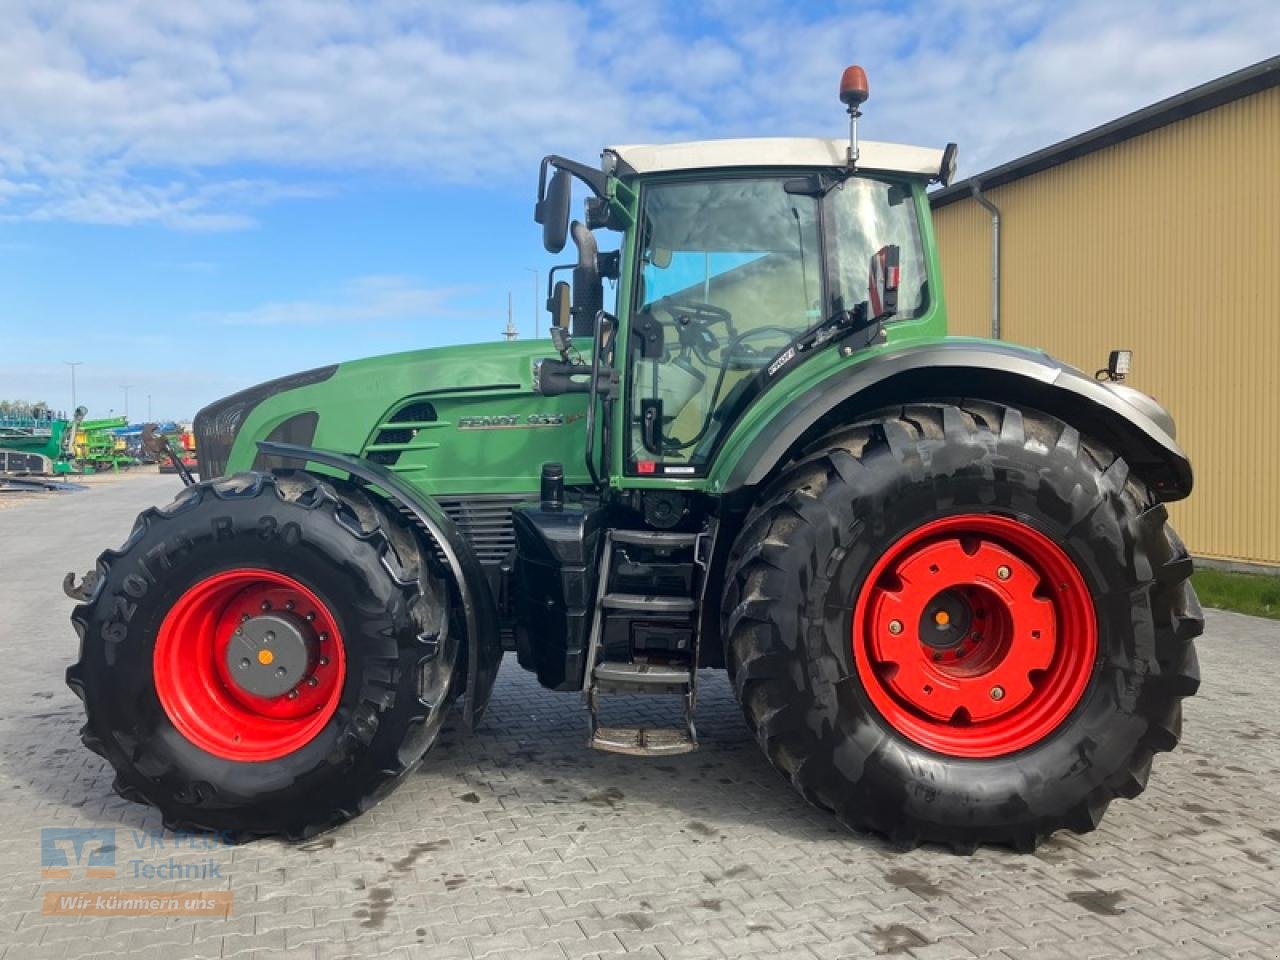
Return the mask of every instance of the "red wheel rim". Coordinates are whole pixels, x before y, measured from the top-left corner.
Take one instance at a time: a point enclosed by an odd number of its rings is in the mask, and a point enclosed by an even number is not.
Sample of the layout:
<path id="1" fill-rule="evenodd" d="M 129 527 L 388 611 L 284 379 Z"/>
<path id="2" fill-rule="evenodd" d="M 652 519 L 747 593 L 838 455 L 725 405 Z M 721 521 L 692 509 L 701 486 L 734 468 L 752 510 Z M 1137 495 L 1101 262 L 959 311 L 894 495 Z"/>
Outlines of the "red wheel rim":
<path id="1" fill-rule="evenodd" d="M 865 581 L 854 608 L 852 645 L 857 673 L 874 706 L 898 732 L 926 748 L 954 757 L 991 758 L 1027 748 L 1053 733 L 1080 700 L 1093 672 L 1097 648 L 1096 620 L 1090 593 L 1077 567 L 1056 543 L 1026 523 L 997 515 L 964 514 L 931 521 L 906 534 L 886 551 Z"/>
<path id="2" fill-rule="evenodd" d="M 175 728 L 191 743 L 222 759 L 257 763 L 277 759 L 302 747 L 319 733 L 336 711 L 345 677 L 345 647 L 333 615 L 312 591 L 291 577 L 273 571 L 243 568 L 219 573 L 197 582 L 178 598 L 160 626 L 153 655 L 154 682 L 158 699 Z M 252 693 L 237 682 L 227 656 L 238 628 L 260 614 L 286 618 L 305 647 L 305 667 L 286 691 L 272 697 Z M 275 656 L 268 650 L 257 655 L 261 668 L 270 667 Z M 238 664 L 250 667 L 247 657 Z"/>

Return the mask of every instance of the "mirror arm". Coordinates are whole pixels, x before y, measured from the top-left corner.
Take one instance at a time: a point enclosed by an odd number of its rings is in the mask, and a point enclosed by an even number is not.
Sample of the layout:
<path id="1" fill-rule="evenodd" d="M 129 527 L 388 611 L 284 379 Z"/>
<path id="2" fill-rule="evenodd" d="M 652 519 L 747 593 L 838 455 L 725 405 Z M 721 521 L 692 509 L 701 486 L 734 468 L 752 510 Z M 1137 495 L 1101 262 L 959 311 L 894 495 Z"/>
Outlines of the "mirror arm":
<path id="1" fill-rule="evenodd" d="M 538 195 L 540 200 L 545 197 L 546 175 L 549 164 L 566 171 L 587 185 L 597 197 L 606 200 L 608 199 L 608 175 L 599 169 L 558 155 L 549 155 L 543 158 L 540 170 Z"/>

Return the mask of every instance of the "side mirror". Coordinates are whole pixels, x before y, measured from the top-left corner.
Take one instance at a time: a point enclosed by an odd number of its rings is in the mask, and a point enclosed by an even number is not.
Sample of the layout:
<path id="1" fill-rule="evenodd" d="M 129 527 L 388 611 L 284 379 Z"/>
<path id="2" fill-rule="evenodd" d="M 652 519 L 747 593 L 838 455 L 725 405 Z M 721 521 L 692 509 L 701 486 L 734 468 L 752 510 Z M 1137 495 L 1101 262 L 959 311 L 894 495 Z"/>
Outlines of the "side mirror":
<path id="1" fill-rule="evenodd" d="M 548 301 L 548 309 L 552 314 L 554 326 L 567 330 L 570 325 L 570 310 L 571 306 L 570 285 L 564 281 L 559 281 L 554 284 L 551 296 Z"/>
<path id="2" fill-rule="evenodd" d="M 568 232 L 572 183 L 570 172 L 557 167 L 548 184 L 544 195 L 537 203 L 535 209 L 535 221 L 542 225 L 544 248 L 551 253 L 559 253 L 564 247 Z"/>
<path id="3" fill-rule="evenodd" d="M 871 322 L 879 322 L 887 319 L 897 313 L 897 300 L 900 277 L 899 255 L 901 249 L 896 245 L 891 244 L 880 248 L 871 258 L 869 277 L 868 311 Z"/>

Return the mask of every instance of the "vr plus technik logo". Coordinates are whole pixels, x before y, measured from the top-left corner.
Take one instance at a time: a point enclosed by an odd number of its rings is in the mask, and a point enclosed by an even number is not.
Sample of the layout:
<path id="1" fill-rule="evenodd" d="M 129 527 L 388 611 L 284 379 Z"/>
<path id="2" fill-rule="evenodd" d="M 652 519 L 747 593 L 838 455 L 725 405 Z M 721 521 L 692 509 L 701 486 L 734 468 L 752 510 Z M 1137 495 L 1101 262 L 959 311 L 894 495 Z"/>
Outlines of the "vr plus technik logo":
<path id="1" fill-rule="evenodd" d="M 41 832 L 41 865 L 43 879 L 108 879 L 117 877 L 115 829 L 109 828 L 43 828 Z"/>
<path id="2" fill-rule="evenodd" d="M 176 916 L 229 917 L 232 911 L 233 891 L 224 889 L 170 888 L 171 881 L 220 881 L 224 862 L 212 856 L 201 855 L 230 846 L 230 838 L 220 834 L 169 834 L 164 831 L 118 831 L 114 828 L 70 828 L 48 827 L 41 829 L 41 873 L 44 880 L 82 881 L 126 878 L 132 881 L 160 881 L 163 887 L 114 890 L 93 883 L 77 889 L 58 884 L 44 892 L 42 915 L 110 917 L 121 916 Z M 126 843 L 125 854 L 118 853 L 117 840 Z"/>

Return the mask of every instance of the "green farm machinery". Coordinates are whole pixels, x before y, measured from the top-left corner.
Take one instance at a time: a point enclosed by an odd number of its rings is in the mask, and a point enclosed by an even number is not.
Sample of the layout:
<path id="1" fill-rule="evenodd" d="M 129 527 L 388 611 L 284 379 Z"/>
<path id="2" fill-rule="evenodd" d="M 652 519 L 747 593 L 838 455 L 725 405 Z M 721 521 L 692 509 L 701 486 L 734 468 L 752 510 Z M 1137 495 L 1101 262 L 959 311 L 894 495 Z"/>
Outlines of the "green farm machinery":
<path id="1" fill-rule="evenodd" d="M 136 461 L 117 436 L 117 431 L 128 425 L 128 418 L 122 416 L 82 421 L 77 432 L 75 448 L 76 458 L 86 472 L 118 471 L 133 465 Z"/>
<path id="2" fill-rule="evenodd" d="M 695 750 L 698 678 L 722 669 L 766 757 L 808 802 L 903 846 L 932 841 L 964 852 L 986 842 L 1027 850 L 1058 829 L 1092 830 L 1111 800 L 1143 791 L 1154 756 L 1178 741 L 1182 701 L 1199 683 L 1193 641 L 1203 628 L 1186 549 L 1168 524 L 1166 504 L 1189 495 L 1193 476 L 1167 410 L 1124 382 L 1119 356 L 1103 382 L 1031 348 L 947 335 L 947 309 L 926 189 L 953 176 L 956 151 L 857 141 L 866 76 L 850 67 L 840 83 L 852 130 L 849 139 L 768 139 L 609 147 L 597 167 L 553 155 L 542 160 L 535 213 L 548 251 L 574 245 L 570 279 L 549 284 L 550 339 L 427 349 L 321 367 L 254 386 L 207 406 L 195 419 L 200 478 L 165 506 L 144 511 L 122 549 L 105 551 L 83 583 L 67 578 L 82 649 L 66 679 L 85 704 L 84 743 L 112 763 L 122 795 L 158 807 L 170 828 L 216 830 L 235 837 L 310 837 L 369 809 L 425 757 L 455 703 L 468 730 L 479 725 L 506 653 L 546 687 L 582 697 L 584 746 L 646 759 Z M 657 695 L 671 707 L 669 724 L 637 727 L 615 718 L 620 698 Z M 586 192 L 583 220 L 569 222 L 573 185 Z M 596 237 L 612 234 L 618 249 L 601 252 Z"/>

